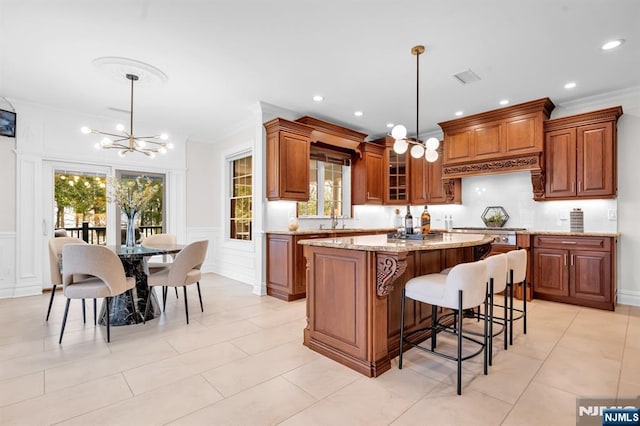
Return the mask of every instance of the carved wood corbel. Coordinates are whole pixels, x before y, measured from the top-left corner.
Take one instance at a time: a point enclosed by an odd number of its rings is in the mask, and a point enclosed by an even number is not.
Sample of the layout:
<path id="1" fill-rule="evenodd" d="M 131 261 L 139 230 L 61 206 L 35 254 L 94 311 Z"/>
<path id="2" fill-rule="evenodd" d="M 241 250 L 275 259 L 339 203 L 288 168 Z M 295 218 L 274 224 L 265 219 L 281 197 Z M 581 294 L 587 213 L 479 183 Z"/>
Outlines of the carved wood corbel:
<path id="1" fill-rule="evenodd" d="M 407 265 L 406 254 L 400 253 L 396 254 L 382 253 L 376 253 L 376 294 L 380 297 L 386 296 L 394 290 L 393 283 L 396 279 L 406 271 Z"/>
<path id="2" fill-rule="evenodd" d="M 446 198 L 446 202 L 449 203 L 455 202 L 455 183 L 453 179 L 443 179 L 443 186 Z"/>
<path id="3" fill-rule="evenodd" d="M 545 174 L 543 170 L 531 170 L 531 178 L 533 194 L 533 199 L 537 201 L 541 201 L 545 199 Z"/>

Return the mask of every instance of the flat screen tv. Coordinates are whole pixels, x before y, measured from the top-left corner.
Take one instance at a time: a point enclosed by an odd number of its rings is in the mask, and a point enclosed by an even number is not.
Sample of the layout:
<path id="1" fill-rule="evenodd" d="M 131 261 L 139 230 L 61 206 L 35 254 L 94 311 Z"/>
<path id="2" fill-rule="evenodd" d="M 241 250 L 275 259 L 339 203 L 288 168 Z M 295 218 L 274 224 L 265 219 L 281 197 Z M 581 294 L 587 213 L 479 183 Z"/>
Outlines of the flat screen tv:
<path id="1" fill-rule="evenodd" d="M 16 113 L 14 112 L 4 110 L 0 109 L 0 136 L 15 137 L 16 121 Z"/>

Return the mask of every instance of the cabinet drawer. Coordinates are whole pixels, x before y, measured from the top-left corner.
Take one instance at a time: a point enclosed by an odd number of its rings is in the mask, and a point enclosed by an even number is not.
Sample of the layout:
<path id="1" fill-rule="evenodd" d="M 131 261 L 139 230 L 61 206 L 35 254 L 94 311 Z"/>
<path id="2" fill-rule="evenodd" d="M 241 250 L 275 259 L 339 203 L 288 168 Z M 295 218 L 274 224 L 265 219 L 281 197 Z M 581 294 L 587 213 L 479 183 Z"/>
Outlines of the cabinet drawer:
<path id="1" fill-rule="evenodd" d="M 548 248 L 565 249 L 574 250 L 572 249 L 605 251 L 611 251 L 611 237 L 583 237 L 569 236 L 565 237 L 561 236 L 556 236 L 536 235 L 534 238 L 534 247 Z"/>

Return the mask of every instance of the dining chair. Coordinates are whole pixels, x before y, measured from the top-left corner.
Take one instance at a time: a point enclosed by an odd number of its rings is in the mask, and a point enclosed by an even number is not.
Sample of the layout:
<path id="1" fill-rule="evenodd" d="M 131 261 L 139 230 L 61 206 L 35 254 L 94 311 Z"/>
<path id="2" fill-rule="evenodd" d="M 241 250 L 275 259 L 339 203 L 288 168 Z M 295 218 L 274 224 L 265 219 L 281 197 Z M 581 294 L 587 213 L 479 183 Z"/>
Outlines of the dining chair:
<path id="1" fill-rule="evenodd" d="M 176 245 L 176 236 L 172 234 L 164 233 L 159 234 L 155 234 L 145 237 L 142 241 L 141 245 L 144 247 L 154 247 L 160 245 Z M 169 263 L 164 255 L 163 257 L 163 261 L 159 262 L 155 262 L 147 261 L 147 266 L 149 273 L 157 272 L 163 268 L 169 267 L 173 261 L 174 255 L 168 255 L 171 260 Z M 163 301 L 166 302 L 166 287 L 163 287 Z M 176 286 L 175 289 L 176 298 L 178 298 L 178 291 Z"/>
<path id="2" fill-rule="evenodd" d="M 48 245 L 49 249 L 50 275 L 52 285 L 52 289 L 46 317 L 46 321 L 48 321 L 50 314 L 57 286 L 62 285 L 62 276 L 60 268 L 61 262 L 61 254 L 64 246 L 68 244 L 88 244 L 81 239 L 70 237 L 55 237 L 50 240 Z M 83 318 L 83 322 L 86 323 L 86 313 L 85 302 L 83 298 L 82 302 Z M 96 325 L 97 320 L 97 316 L 96 312 L 97 308 L 97 303 L 94 298 L 94 325 Z M 86 277 L 78 276 L 78 280 Z"/>
<path id="3" fill-rule="evenodd" d="M 126 277 L 124 268 L 121 261 L 116 253 L 104 246 L 76 244 L 68 244 L 63 249 L 62 259 L 63 265 L 63 286 L 64 294 L 67 298 L 59 341 L 60 345 L 62 341 L 71 299 L 98 298 L 106 298 L 106 316 L 107 342 L 110 342 L 110 306 L 112 297 L 128 291 L 133 308 L 133 314 L 137 316 L 134 295 L 132 290 L 135 286 L 135 277 Z M 78 281 L 77 277 L 84 274 L 91 276 Z"/>
<path id="4" fill-rule="evenodd" d="M 167 294 L 165 288 L 169 286 L 176 287 L 183 287 L 186 320 L 189 324 L 187 292 L 187 286 L 194 283 L 197 285 L 199 300 L 202 313 L 203 307 L 200 287 L 199 282 L 201 278 L 201 273 L 200 269 L 205 259 L 208 246 L 208 240 L 194 242 L 189 244 L 176 255 L 174 260 L 168 268 L 164 268 L 149 275 L 147 281 L 150 287 L 163 286 L 163 294 Z M 146 318 L 150 302 L 151 288 L 147 295 L 146 308 L 144 318 Z M 164 310 L 166 301 L 166 297 L 163 302 L 163 312 Z"/>
<path id="5" fill-rule="evenodd" d="M 484 352 L 484 374 L 487 375 L 488 315 L 484 316 L 484 327 L 482 335 L 482 341 L 464 334 L 463 325 L 464 316 L 463 311 L 484 304 L 487 313 L 487 286 L 488 278 L 486 264 L 482 261 L 457 264 L 446 274 L 436 273 L 414 277 L 408 281 L 402 291 L 399 354 L 398 367 L 402 370 L 403 360 L 403 348 L 405 344 L 457 362 L 457 394 L 461 396 L 462 382 L 462 362 Z M 432 305 L 431 327 L 415 330 L 405 335 L 404 328 L 405 306 L 407 298 Z M 437 351 L 437 331 L 445 331 L 457 335 L 457 351 L 456 356 Z M 438 307 L 452 309 L 456 313 L 453 328 L 438 321 L 437 313 Z M 415 342 L 410 338 L 414 335 L 423 333 L 431 329 L 430 348 Z M 472 342 L 477 345 L 477 350 L 473 352 L 463 356 L 463 339 Z"/>

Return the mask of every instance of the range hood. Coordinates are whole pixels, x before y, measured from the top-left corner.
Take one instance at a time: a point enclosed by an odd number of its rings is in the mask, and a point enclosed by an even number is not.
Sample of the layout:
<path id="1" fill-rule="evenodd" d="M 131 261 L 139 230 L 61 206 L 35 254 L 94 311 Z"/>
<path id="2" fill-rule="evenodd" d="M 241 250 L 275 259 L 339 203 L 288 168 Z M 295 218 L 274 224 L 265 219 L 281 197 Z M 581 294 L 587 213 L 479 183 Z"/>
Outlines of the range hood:
<path id="1" fill-rule="evenodd" d="M 544 121 L 548 119 L 555 106 L 548 97 L 537 100 L 449 121 L 438 123 L 444 132 L 443 153 L 443 178 L 453 178 L 522 171 L 540 172 L 542 168 L 542 155 L 544 143 Z"/>
<path id="2" fill-rule="evenodd" d="M 350 129 L 327 122 L 308 116 L 303 116 L 295 121 L 313 128 L 310 138 L 311 143 L 323 147 L 332 147 L 336 148 L 340 151 L 348 151 L 357 153 L 362 158 L 362 154 L 360 148 L 360 144 L 364 141 L 367 135 Z"/>

